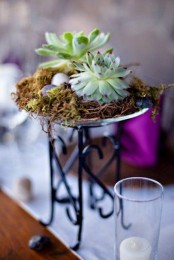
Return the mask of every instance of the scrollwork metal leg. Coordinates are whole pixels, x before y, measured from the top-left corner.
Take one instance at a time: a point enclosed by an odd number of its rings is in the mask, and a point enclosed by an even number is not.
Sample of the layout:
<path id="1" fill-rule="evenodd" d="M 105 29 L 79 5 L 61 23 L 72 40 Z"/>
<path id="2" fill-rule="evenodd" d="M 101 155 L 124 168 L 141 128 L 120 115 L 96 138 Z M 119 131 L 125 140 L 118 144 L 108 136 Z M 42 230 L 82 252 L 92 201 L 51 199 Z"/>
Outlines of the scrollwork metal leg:
<path id="1" fill-rule="evenodd" d="M 83 157 L 82 153 L 83 149 L 83 129 L 84 128 L 80 127 L 77 129 L 78 133 L 78 203 L 79 207 L 78 216 L 78 220 L 79 228 L 77 237 L 77 241 L 76 245 L 71 249 L 77 250 L 79 248 L 81 241 L 82 232 L 83 216 L 83 193 L 82 184 L 83 166 Z"/>
<path id="2" fill-rule="evenodd" d="M 79 167 L 78 180 L 78 184 L 79 194 L 77 198 L 73 196 L 70 188 L 66 178 L 66 175 L 62 167 L 55 151 L 55 139 L 51 139 L 51 136 L 49 139 L 49 151 L 50 171 L 50 175 L 51 197 L 51 207 L 49 220 L 46 222 L 40 221 L 41 225 L 47 226 L 51 224 L 54 218 L 55 204 L 55 202 L 67 203 L 71 205 L 74 211 L 76 220 L 72 218 L 69 207 L 66 208 L 66 212 L 68 217 L 73 224 L 78 226 L 78 232 L 77 241 L 76 245 L 72 247 L 75 251 L 79 248 L 81 240 L 83 211 L 82 194 L 82 168 L 80 156 L 81 153 L 83 148 L 83 131 L 81 128 L 79 131 Z M 67 193 L 67 198 L 58 199 L 57 196 L 57 192 L 58 186 L 54 188 L 54 175 L 53 160 L 56 164 L 58 169 L 58 171 L 61 177 L 61 182 L 64 186 Z M 62 144 L 62 151 L 64 151 L 65 153 L 66 147 L 63 141 L 59 136 L 58 139 Z"/>
<path id="3" fill-rule="evenodd" d="M 55 202 L 63 203 L 67 203 L 66 212 L 69 219 L 78 228 L 77 233 L 77 241 L 72 248 L 73 250 L 77 250 L 81 244 L 83 224 L 83 187 L 82 183 L 83 177 L 83 170 L 87 174 L 89 182 L 89 194 L 90 204 L 91 208 L 98 210 L 99 214 L 102 218 L 106 218 L 110 217 L 113 213 L 113 201 L 114 199 L 113 192 L 109 189 L 101 182 L 99 177 L 105 172 L 108 166 L 114 161 L 116 162 L 116 181 L 120 180 L 120 139 L 121 127 L 118 127 L 117 137 L 113 136 L 105 136 L 103 139 L 103 145 L 105 145 L 107 140 L 108 140 L 112 143 L 113 151 L 112 155 L 106 163 L 95 173 L 93 173 L 91 155 L 91 151 L 97 151 L 99 158 L 102 159 L 103 157 L 103 153 L 100 147 L 96 145 L 91 144 L 90 133 L 90 128 L 82 126 L 73 128 L 73 132 L 76 130 L 78 134 L 78 141 L 77 145 L 70 156 L 66 164 L 62 168 L 56 149 L 56 145 L 57 141 L 62 147 L 62 153 L 66 155 L 67 148 L 62 138 L 58 135 L 57 139 L 53 139 L 49 135 L 49 149 L 50 171 L 51 200 L 51 209 L 50 216 L 48 222 L 40 222 L 46 226 L 51 224 L 53 220 L 54 216 L 54 212 Z M 78 194 L 74 196 L 68 182 L 67 174 L 73 165 L 76 160 L 78 160 L 78 170 L 77 174 L 78 188 Z M 104 209 L 98 206 L 98 202 L 104 199 L 107 195 L 110 199 L 112 204 L 111 209 L 108 213 L 104 213 Z M 60 186 L 63 185 L 68 196 L 61 197 L 59 196 Z M 120 212 L 122 221 L 122 225 L 129 229 L 129 226 L 124 225 L 123 206 L 124 205 L 120 205 Z M 102 194 L 100 197 L 95 194 L 94 186 L 98 186 L 102 192 Z M 54 179 L 55 171 L 55 166 L 60 176 L 60 180 Z M 71 209 L 74 213 L 72 218 Z M 54 180 L 58 182 L 56 186 Z"/>
<path id="4" fill-rule="evenodd" d="M 49 219 L 47 222 L 43 222 L 42 220 L 39 221 L 42 225 L 47 226 L 51 224 L 53 220 L 54 216 L 54 206 L 56 193 L 56 189 L 54 188 L 53 179 L 54 170 L 53 169 L 53 148 L 51 142 L 51 138 L 49 138 L 49 156 L 50 172 L 50 185 L 51 191 L 50 189 L 51 195 L 51 207 Z"/>

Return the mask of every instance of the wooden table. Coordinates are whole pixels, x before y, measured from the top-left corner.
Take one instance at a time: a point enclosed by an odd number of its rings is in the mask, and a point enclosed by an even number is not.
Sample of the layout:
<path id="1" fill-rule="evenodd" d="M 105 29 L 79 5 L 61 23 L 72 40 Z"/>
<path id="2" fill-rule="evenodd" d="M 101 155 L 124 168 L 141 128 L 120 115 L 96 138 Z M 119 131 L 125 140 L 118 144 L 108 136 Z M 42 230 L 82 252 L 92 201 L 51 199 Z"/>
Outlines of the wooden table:
<path id="1" fill-rule="evenodd" d="M 29 260 L 34 259 L 38 260 L 43 259 L 50 260 L 48 259 L 75 260 L 80 259 L 67 247 L 46 228 L 44 227 L 24 210 L 14 201 L 1 191 L 0 192 L 0 260 Z M 46 235 L 51 239 L 51 243 L 49 247 L 40 252 L 37 252 L 33 250 L 28 248 L 28 241 L 32 236 L 37 234 L 42 235 Z"/>

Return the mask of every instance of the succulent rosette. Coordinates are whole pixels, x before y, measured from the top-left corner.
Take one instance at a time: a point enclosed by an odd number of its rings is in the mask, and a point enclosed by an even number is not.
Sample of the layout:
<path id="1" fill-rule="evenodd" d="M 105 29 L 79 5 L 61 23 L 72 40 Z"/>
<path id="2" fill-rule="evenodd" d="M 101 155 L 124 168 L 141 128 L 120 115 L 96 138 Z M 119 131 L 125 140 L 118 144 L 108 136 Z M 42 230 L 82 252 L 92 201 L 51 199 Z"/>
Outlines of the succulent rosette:
<path id="1" fill-rule="evenodd" d="M 115 57 L 112 53 L 104 52 L 103 54 L 98 51 L 96 54 L 89 52 L 86 55 L 86 62 L 80 63 L 74 62 L 75 65 L 79 73 L 72 75 L 70 80 L 71 88 L 75 91 L 77 95 L 82 97 L 87 100 L 95 100 L 101 103 L 107 103 L 115 100 L 115 101 L 124 99 L 130 93 L 126 90 L 129 86 L 125 79 L 130 73 L 131 71 L 121 66 L 119 57 Z"/>
<path id="2" fill-rule="evenodd" d="M 57 58 L 57 59 L 46 62 L 40 64 L 41 67 L 46 68 L 55 67 L 65 65 L 71 65 L 71 62 L 74 61 L 82 60 L 85 55 L 88 51 L 93 51 L 97 50 L 103 46 L 109 41 L 110 35 L 109 33 L 105 34 L 102 32 L 97 28 L 96 28 L 90 32 L 89 35 L 85 35 L 84 32 L 67 32 L 63 33 L 59 38 L 55 33 L 50 33 L 46 32 L 45 37 L 47 44 L 43 44 L 41 48 L 36 49 L 36 53 L 42 56 L 52 56 Z"/>

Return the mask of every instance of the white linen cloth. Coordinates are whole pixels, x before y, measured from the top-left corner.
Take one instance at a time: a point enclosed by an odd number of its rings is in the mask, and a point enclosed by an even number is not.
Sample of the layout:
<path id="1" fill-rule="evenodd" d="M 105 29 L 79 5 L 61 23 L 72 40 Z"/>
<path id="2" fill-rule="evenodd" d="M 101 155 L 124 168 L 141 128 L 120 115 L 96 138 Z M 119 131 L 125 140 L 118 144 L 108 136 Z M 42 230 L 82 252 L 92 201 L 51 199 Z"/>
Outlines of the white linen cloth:
<path id="1" fill-rule="evenodd" d="M 38 142 L 25 144 L 18 155 L 15 148 L 5 152 L 9 154 L 4 161 L 0 160 L 0 177 L 2 188 L 13 197 L 12 190 L 13 181 L 20 176 L 27 176 L 32 180 L 34 197 L 30 202 L 24 203 L 20 203 L 28 212 L 38 219 L 42 219 L 44 222 L 48 220 L 50 209 L 49 171 L 48 156 L 48 149 L 46 137 L 42 132 L 41 137 Z M 107 219 L 102 219 L 96 211 L 89 209 L 87 199 L 87 182 L 84 181 L 83 185 L 84 191 L 84 219 L 82 235 L 82 241 L 81 246 L 77 253 L 83 260 L 110 260 L 114 259 L 114 215 Z M 174 248 L 173 244 L 174 238 L 174 185 L 165 186 L 165 192 L 160 236 L 158 260 L 174 260 Z M 65 210 L 66 206 L 56 203 L 56 210 L 54 220 L 50 228 L 56 235 L 68 245 L 73 245 L 76 241 L 77 227 L 72 225 L 68 219 Z M 68 176 L 69 185 L 75 192 L 77 183 L 76 177 Z M 106 213 L 110 211 L 111 207 L 110 201 L 105 201 L 101 203 Z M 5 155 L 1 144 L 0 146 L 0 156 Z M 17 160 L 15 165 L 15 160 Z"/>

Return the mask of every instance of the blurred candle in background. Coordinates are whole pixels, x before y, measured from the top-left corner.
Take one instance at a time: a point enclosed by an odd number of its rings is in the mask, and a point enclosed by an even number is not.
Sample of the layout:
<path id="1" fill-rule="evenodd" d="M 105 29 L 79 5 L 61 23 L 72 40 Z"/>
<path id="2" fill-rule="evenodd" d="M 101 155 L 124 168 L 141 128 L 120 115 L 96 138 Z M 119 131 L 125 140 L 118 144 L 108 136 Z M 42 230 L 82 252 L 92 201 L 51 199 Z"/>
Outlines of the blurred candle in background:
<path id="1" fill-rule="evenodd" d="M 8 63 L 9 64 L 0 64 L 0 110 L 7 110 L 14 107 L 15 105 L 14 101 L 12 99 L 11 94 L 14 90 L 15 92 L 15 85 L 18 80 L 22 77 L 22 72 L 18 67 L 17 65 Z"/>

